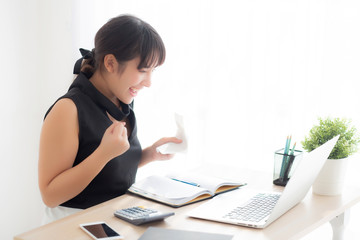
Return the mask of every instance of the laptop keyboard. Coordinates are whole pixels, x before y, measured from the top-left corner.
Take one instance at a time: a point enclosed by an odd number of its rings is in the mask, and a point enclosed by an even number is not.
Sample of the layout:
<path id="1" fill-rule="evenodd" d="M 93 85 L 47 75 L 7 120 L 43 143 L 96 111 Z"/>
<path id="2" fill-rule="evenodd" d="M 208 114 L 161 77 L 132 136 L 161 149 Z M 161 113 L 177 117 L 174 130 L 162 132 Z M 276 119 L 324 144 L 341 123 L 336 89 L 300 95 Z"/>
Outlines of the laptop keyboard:
<path id="1" fill-rule="evenodd" d="M 244 206 L 237 207 L 230 212 L 224 216 L 224 218 L 233 219 L 243 221 L 258 222 L 269 215 L 277 202 L 281 195 L 280 194 L 264 193 L 260 193 L 251 198 Z"/>

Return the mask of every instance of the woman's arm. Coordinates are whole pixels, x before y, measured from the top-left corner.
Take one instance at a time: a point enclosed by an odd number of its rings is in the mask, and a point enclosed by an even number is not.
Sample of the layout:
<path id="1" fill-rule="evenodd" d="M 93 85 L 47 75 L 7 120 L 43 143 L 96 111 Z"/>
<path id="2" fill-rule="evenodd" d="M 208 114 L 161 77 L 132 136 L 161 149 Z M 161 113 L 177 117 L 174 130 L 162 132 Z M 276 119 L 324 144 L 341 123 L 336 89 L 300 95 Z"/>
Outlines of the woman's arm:
<path id="1" fill-rule="evenodd" d="M 154 143 L 153 145 L 147 148 L 143 149 L 142 153 L 142 157 L 139 164 L 139 167 L 141 167 L 153 161 L 160 160 L 168 160 L 172 158 L 173 156 L 173 154 L 160 154 L 162 153 L 156 151 L 156 148 L 164 144 L 169 143 L 176 143 L 178 144 L 182 142 L 182 140 L 175 137 L 171 137 L 167 138 L 163 138 Z"/>
<path id="2" fill-rule="evenodd" d="M 99 146 L 95 151 L 74 168 L 73 165 L 79 146 L 78 137 L 79 129 L 77 115 L 77 109 L 74 103 L 69 99 L 60 99 L 54 106 L 44 121 L 40 138 L 39 163 L 39 186 L 43 201 L 48 207 L 54 207 L 74 197 L 84 190 L 89 183 L 90 183 L 106 164 L 110 160 L 126 151 L 129 147 L 126 128 L 123 123 L 115 122 L 106 130 Z"/>

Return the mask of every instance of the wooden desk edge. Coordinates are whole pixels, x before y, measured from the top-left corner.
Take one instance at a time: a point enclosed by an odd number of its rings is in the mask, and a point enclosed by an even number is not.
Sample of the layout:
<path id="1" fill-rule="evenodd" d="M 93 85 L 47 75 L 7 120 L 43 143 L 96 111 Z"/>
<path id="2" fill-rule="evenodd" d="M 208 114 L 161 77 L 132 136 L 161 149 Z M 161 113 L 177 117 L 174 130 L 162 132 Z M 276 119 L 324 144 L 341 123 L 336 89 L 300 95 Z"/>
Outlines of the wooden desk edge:
<path id="1" fill-rule="evenodd" d="M 174 208 L 136 196 L 132 194 L 130 195 L 126 194 L 80 212 L 48 224 L 36 228 L 15 236 L 13 240 L 37 239 L 33 237 L 39 236 L 42 231 L 47 232 L 51 228 L 55 227 L 58 228 L 68 224 L 72 225 L 81 222 L 87 222 L 99 213 L 103 214 L 107 213 L 108 214 L 115 209 L 122 206 L 125 202 L 132 202 L 135 198 L 137 203 L 147 203 L 144 205 L 153 206 L 156 208 L 162 210 L 168 210 L 181 213 L 176 222 L 186 221 L 193 222 L 194 219 L 190 219 L 186 218 L 182 219 L 181 214 L 197 206 L 202 203 L 196 203 L 179 208 Z M 322 196 L 314 194 L 310 191 L 304 200 L 305 206 L 315 199 L 315 201 L 321 201 L 322 198 L 330 199 L 334 199 L 336 204 L 337 201 L 342 202 L 341 198 L 351 198 L 352 200 L 347 201 L 346 204 L 332 211 L 322 218 L 320 218 L 312 225 L 296 233 L 291 239 L 297 239 L 302 237 L 327 222 L 331 220 L 356 204 L 360 201 L 360 189 L 354 186 L 350 186 L 345 189 L 347 191 L 342 195 L 333 197 Z M 230 226 L 218 224 L 220 228 L 232 229 L 239 227 L 235 225 Z M 133 231 L 140 236 L 145 229 L 137 229 Z M 208 223 L 213 226 L 214 222 L 210 222 L 201 220 L 196 220 L 206 225 Z M 260 230 L 265 239 L 267 239 L 268 231 Z M 104 215 L 106 219 L 112 220 L 109 215 Z M 268 228 L 273 229 L 270 227 L 274 224 L 277 225 L 275 220 Z M 240 227 L 243 231 L 250 231 L 246 228 Z M 187 227 L 188 223 L 182 226 Z M 233 240 L 237 239 L 236 234 Z"/>

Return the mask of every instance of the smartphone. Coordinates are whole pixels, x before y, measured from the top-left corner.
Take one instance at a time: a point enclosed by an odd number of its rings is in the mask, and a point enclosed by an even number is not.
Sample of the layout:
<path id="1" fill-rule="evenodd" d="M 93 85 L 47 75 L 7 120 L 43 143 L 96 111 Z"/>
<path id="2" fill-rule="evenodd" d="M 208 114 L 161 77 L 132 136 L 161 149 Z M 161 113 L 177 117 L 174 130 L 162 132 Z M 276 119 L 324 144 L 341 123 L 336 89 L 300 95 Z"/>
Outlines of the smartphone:
<path id="1" fill-rule="evenodd" d="M 106 240 L 123 239 L 124 237 L 122 236 L 104 222 L 94 222 L 90 223 L 80 224 L 81 229 L 82 229 L 89 235 L 94 239 L 99 240 Z"/>

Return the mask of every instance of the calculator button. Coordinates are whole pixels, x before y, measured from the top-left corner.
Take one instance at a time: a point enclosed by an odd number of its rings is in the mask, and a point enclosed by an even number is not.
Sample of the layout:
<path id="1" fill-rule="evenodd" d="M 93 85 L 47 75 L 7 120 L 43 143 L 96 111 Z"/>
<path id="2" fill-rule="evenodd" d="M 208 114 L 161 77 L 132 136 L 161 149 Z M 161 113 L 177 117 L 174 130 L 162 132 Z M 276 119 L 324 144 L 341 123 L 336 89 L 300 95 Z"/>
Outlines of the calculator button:
<path id="1" fill-rule="evenodd" d="M 138 225 L 149 222 L 154 221 L 161 220 L 167 217 L 174 215 L 173 211 L 168 213 L 163 213 L 159 211 L 153 209 L 149 209 L 142 206 L 136 206 L 138 207 L 134 207 L 123 209 L 118 210 L 114 212 L 114 215 L 119 218 L 123 220 L 127 221 L 133 224 Z"/>

